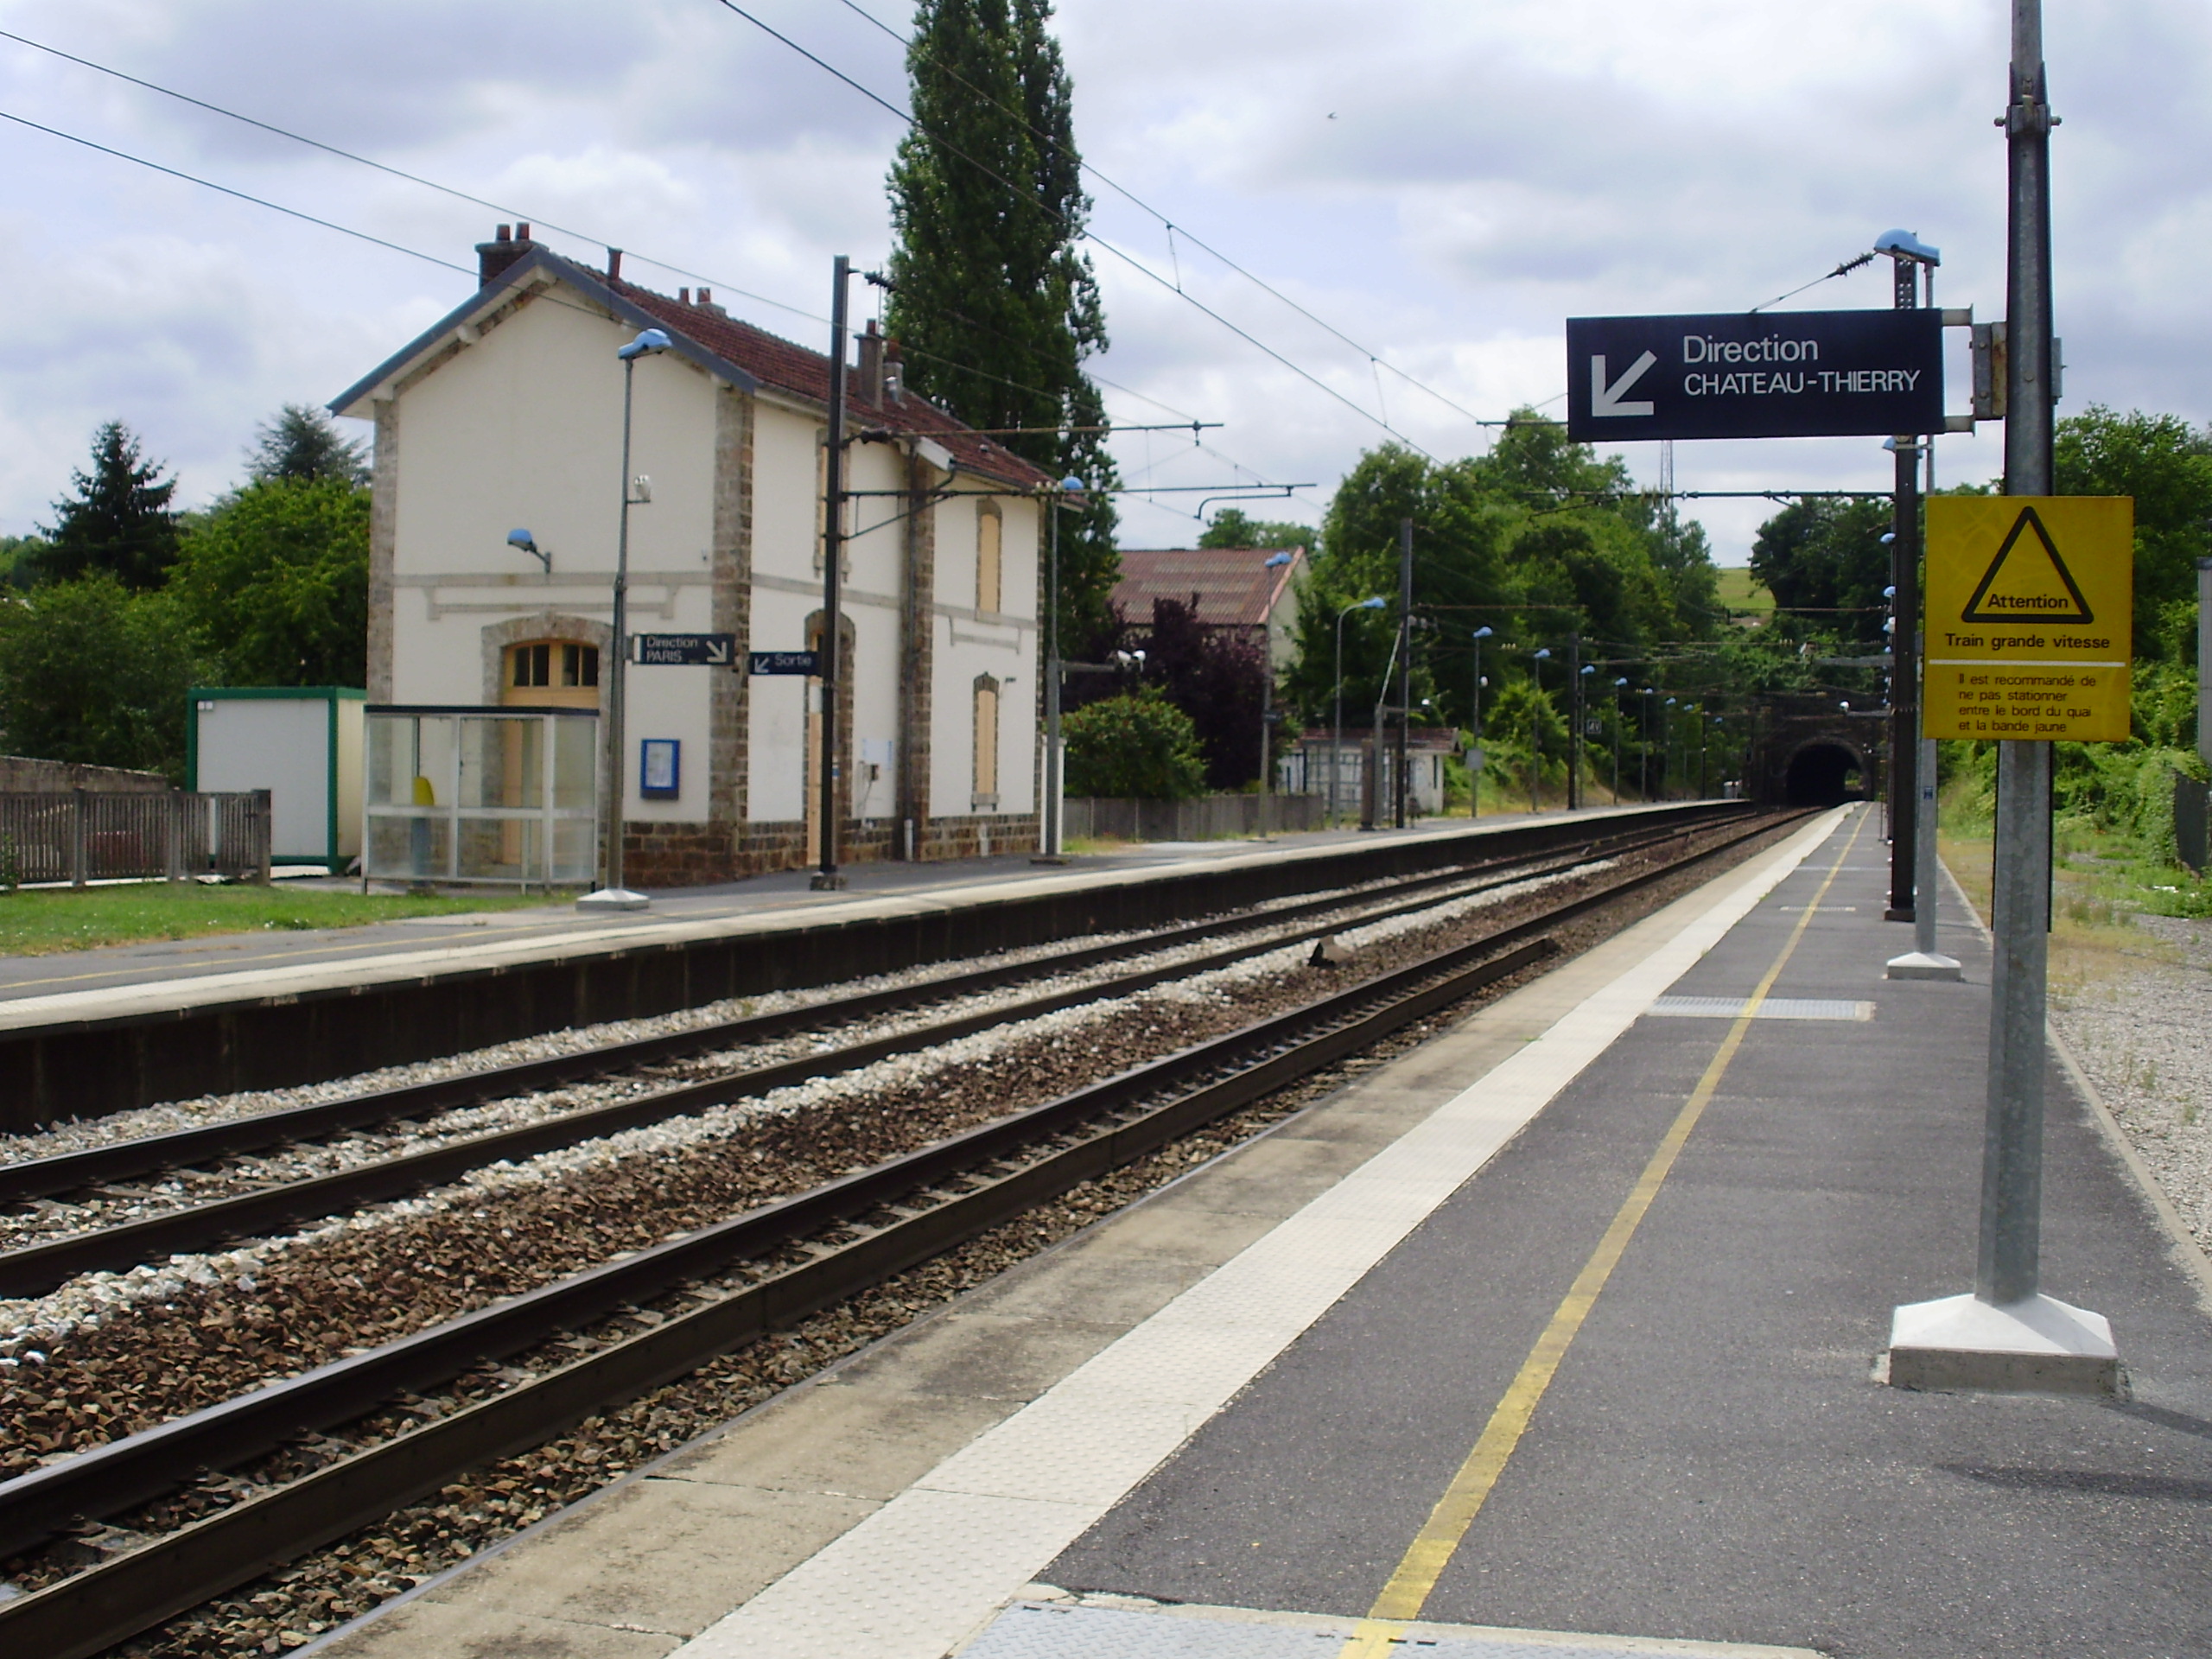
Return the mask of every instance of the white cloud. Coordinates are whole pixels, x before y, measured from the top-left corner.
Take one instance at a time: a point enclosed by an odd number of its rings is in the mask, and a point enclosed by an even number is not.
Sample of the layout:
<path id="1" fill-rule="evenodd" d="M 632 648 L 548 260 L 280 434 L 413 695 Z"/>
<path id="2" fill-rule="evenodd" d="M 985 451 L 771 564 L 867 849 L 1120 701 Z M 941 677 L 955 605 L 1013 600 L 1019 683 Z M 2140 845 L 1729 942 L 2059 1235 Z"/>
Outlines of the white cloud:
<path id="1" fill-rule="evenodd" d="M 1776 6 L 1764 0 L 1417 0 L 1356 8 L 1331 0 L 1066 0 L 1061 20 L 1087 156 L 1173 219 L 1451 400 L 1487 416 L 1562 390 L 1560 320 L 1571 314 L 1737 308 L 1796 285 L 1900 224 L 1944 246 L 1943 301 L 2002 310 L 2004 18 L 1991 0 L 1865 0 L 1854 8 Z M 495 217 L 547 219 L 583 233 L 556 245 L 595 258 L 603 241 L 701 273 L 754 321 L 811 341 L 821 325 L 736 298 L 742 289 L 820 312 L 830 253 L 875 260 L 888 243 L 881 181 L 899 129 L 890 116 L 710 0 L 551 1 L 522 10 L 476 0 L 397 0 L 353 10 L 241 0 L 15 0 L 4 27 L 511 205 L 508 216 L 453 201 L 0 41 L 0 106 L 467 266 Z M 14 303 L 0 332 L 0 532 L 42 517 L 101 419 L 129 421 L 201 500 L 234 480 L 254 423 L 282 402 L 330 396 L 465 294 L 467 279 L 13 127 L 0 131 L 12 193 L 0 262 Z M 2050 11 L 2059 298 L 2071 408 L 2095 400 L 2212 418 L 2198 367 L 2212 341 L 2199 276 L 2212 254 L 2210 13 L 2192 0 L 2099 0 Z M 1166 420 L 1158 404 L 1229 425 L 1199 447 L 1166 433 L 1121 441 L 1126 470 L 1163 482 L 1316 480 L 1292 512 L 1308 515 L 1380 429 L 1101 251 L 1114 350 L 1100 366 L 1124 419 Z M 1480 448 L 1484 433 L 1307 321 L 1099 187 L 1098 231 L 1329 385 L 1441 454 Z M 1677 471 L 1685 487 L 1879 486 L 1888 462 L 1871 442 L 1683 445 Z M 899 47 L 833 0 L 760 0 L 763 17 L 893 102 L 904 97 Z M 1132 542 L 1185 537 L 1195 496 L 1128 504 Z M 1724 554 L 1740 557 L 1768 502 L 1701 505 Z M 1881 305 L 1888 283 L 1878 269 L 1815 290 L 1792 304 Z M 1996 442 L 1987 435 L 1942 446 L 1949 476 L 1993 473 Z M 866 0 L 903 30 L 904 4 Z"/>

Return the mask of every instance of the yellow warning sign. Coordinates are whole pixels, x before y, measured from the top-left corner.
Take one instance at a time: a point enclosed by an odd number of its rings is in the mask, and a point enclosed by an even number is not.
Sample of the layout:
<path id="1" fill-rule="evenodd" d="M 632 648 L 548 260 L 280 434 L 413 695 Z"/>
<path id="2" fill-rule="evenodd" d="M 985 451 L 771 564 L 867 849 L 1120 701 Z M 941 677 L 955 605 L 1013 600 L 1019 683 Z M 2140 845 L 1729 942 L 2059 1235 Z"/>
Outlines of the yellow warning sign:
<path id="1" fill-rule="evenodd" d="M 2130 735 L 2129 674 L 2133 620 L 2133 499 L 2123 497 L 1936 496 L 1928 499 L 1923 732 L 1928 737 L 2122 741 Z"/>

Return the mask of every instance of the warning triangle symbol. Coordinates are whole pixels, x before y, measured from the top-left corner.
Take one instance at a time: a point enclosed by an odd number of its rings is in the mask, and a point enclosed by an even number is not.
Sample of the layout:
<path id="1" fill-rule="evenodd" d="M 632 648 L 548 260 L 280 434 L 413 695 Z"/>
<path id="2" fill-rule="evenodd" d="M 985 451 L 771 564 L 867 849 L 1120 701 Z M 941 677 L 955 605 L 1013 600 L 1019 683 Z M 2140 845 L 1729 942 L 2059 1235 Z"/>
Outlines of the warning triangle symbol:
<path id="1" fill-rule="evenodd" d="M 2025 507 L 2009 531 L 1961 614 L 1962 620 L 1974 623 L 2005 622 L 2018 624 L 2090 623 L 2095 618 L 2034 507 Z"/>

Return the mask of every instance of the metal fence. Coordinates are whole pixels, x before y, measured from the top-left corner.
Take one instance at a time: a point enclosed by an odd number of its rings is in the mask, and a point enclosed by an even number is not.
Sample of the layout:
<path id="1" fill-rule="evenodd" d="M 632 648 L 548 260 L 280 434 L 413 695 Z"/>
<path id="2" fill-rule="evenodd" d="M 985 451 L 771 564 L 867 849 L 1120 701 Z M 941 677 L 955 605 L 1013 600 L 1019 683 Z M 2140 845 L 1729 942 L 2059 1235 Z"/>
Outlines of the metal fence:
<path id="1" fill-rule="evenodd" d="M 0 887 L 124 879 L 187 880 L 208 874 L 260 882 L 269 880 L 271 810 L 270 792 L 111 791 L 77 789 L 67 791 L 0 791 Z"/>
<path id="2" fill-rule="evenodd" d="M 1319 796 L 1236 794 L 1172 800 L 1105 798 L 1071 798 L 1066 800 L 1063 836 L 1141 841 L 1192 841 L 1317 829 L 1321 826 L 1324 804 Z"/>

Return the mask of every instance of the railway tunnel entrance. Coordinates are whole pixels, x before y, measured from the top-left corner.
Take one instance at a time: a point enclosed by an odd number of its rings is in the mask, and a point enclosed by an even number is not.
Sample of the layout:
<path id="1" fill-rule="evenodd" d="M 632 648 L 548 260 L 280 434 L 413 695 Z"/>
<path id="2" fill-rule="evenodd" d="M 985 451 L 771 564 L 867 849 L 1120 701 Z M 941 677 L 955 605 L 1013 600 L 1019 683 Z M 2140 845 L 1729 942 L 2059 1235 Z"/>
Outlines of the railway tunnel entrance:
<path id="1" fill-rule="evenodd" d="M 1783 804 L 1791 806 L 1828 807 L 1866 797 L 1866 766 L 1859 755 L 1838 742 L 1824 741 L 1806 744 L 1789 758 L 1783 777 Z"/>

